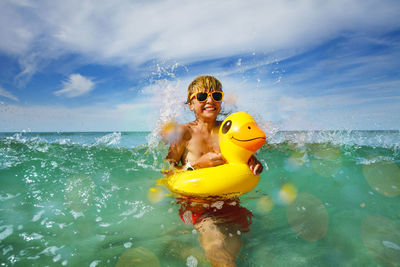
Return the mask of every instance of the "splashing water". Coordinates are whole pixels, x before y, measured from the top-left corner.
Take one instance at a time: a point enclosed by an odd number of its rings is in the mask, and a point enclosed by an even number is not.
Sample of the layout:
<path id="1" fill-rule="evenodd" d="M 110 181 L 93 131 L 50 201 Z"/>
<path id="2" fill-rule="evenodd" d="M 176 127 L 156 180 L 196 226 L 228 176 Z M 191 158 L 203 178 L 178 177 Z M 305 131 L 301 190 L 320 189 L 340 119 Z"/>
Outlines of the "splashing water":
<path id="1" fill-rule="evenodd" d="M 178 215 L 179 207 L 165 189 L 156 186 L 167 150 L 165 145 L 149 133 L 5 133 L 0 135 L 0 266 L 51 266 L 55 265 L 120 266 L 141 266 L 210 266 L 199 243 L 198 234 L 190 224 L 186 225 Z M 400 133 L 395 131 L 354 132 L 277 132 L 269 137 L 269 141 L 256 155 L 261 162 L 267 165 L 255 190 L 241 197 L 241 204 L 254 214 L 249 233 L 239 232 L 243 247 L 236 261 L 238 266 L 264 266 L 266 261 L 272 266 L 396 266 L 399 261 L 400 229 L 400 215 L 398 207 L 400 192 Z M 225 203 L 217 202 L 211 204 L 216 210 Z M 155 139 L 149 144 L 149 138 Z"/>

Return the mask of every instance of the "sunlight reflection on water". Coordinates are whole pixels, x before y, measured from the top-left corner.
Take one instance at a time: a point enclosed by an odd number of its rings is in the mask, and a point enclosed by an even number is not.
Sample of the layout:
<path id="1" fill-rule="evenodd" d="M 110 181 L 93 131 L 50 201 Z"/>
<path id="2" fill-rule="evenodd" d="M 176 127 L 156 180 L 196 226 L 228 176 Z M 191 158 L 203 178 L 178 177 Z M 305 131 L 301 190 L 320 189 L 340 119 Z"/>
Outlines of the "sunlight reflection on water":
<path id="1" fill-rule="evenodd" d="M 286 212 L 288 221 L 293 231 L 300 237 L 306 240 L 313 242 L 319 240 L 324 237 L 327 232 L 328 228 L 328 221 L 329 217 L 324 205 L 319 199 L 309 193 L 301 192 L 293 203 L 287 207 L 287 212 Z"/>

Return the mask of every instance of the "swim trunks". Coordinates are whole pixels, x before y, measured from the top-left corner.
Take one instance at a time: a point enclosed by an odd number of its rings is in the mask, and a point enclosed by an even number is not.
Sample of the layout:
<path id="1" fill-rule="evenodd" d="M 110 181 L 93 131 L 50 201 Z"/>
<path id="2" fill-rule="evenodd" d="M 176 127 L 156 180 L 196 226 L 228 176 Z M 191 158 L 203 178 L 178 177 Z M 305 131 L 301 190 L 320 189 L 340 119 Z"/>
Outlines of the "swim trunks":
<path id="1" fill-rule="evenodd" d="M 212 217 L 216 223 L 227 224 L 234 224 L 238 225 L 241 232 L 248 232 L 251 224 L 251 220 L 253 215 L 251 211 L 241 206 L 238 199 L 231 200 L 227 200 L 203 201 L 183 199 L 178 199 L 178 203 L 182 206 L 180 207 L 179 214 L 183 222 L 187 224 L 191 224 L 195 225 L 205 218 Z"/>

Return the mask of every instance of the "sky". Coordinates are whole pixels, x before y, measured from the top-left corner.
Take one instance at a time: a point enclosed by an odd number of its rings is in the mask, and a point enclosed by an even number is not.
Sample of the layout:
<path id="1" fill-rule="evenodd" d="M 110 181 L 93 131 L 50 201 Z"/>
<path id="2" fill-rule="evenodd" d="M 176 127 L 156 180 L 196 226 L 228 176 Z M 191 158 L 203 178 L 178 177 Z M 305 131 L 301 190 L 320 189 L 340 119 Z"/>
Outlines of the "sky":
<path id="1" fill-rule="evenodd" d="M 399 0 L 232 0 L 228 1 L 132 0 L 76 0 L 64 1 L 42 0 L 1 0 L 0 8 L 0 132 L 39 131 L 150 131 L 171 120 L 181 123 L 194 118 L 184 103 L 188 84 L 198 75 L 213 75 L 221 81 L 225 94 L 223 106 L 224 112 L 245 111 L 254 116 L 259 124 L 281 130 L 400 130 L 400 4 Z"/>

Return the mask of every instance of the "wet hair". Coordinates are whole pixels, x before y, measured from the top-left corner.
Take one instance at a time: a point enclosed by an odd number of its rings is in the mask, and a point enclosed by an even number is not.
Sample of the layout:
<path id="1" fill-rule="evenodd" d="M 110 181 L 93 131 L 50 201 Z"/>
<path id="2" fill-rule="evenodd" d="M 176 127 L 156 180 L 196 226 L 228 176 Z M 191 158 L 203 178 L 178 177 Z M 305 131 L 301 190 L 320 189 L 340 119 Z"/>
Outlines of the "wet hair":
<path id="1" fill-rule="evenodd" d="M 187 100 L 186 103 L 190 103 L 190 97 L 193 93 L 198 92 L 206 92 L 219 91 L 223 91 L 221 82 L 219 80 L 212 76 L 207 75 L 203 75 L 195 78 L 190 84 L 188 88 Z"/>

